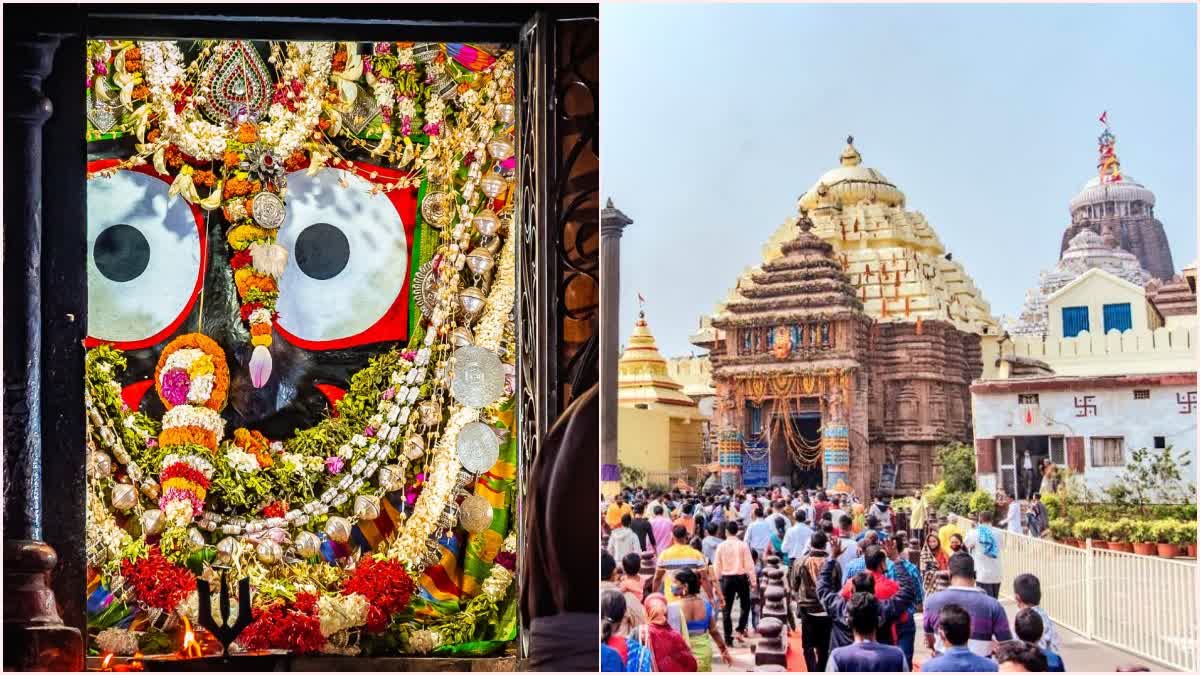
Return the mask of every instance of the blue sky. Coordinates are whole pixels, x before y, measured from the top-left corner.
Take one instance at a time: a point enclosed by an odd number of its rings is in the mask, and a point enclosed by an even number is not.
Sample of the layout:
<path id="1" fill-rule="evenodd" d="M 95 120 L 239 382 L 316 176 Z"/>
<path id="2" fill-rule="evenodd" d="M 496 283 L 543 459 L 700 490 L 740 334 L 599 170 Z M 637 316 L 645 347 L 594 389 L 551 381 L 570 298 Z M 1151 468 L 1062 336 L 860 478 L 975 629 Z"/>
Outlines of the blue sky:
<path id="1" fill-rule="evenodd" d="M 1041 269 L 1054 264 L 1069 217 L 1067 202 L 1095 172 L 1099 112 L 1108 110 L 1123 170 L 1157 193 L 1156 216 L 1164 223 L 1177 269 L 1196 259 L 1196 10 L 1194 5 L 1127 6 L 1105 5 L 1007 6 L 667 5 L 602 5 L 601 191 L 636 222 L 626 229 L 621 248 L 621 339 L 624 344 L 637 314 L 637 292 L 647 297 L 647 318 L 666 356 L 692 352 L 687 336 L 732 286 L 741 269 L 759 262 L 761 247 L 781 222 L 794 213 L 796 199 L 836 162 L 850 133 L 867 166 L 876 168 L 906 193 L 909 209 L 925 213 L 945 245 L 978 283 L 995 314 L 1015 314 Z"/>

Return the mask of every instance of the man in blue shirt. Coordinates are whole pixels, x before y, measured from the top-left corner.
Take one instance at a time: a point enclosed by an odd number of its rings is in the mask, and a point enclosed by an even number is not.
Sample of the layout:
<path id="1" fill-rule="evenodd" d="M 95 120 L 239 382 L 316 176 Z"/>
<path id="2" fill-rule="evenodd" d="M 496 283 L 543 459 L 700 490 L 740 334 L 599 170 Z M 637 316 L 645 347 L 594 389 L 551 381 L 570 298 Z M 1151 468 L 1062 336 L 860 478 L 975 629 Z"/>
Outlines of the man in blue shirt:
<path id="1" fill-rule="evenodd" d="M 1038 647 L 1043 635 L 1044 625 L 1040 615 L 1035 608 L 1027 608 L 1019 610 L 1014 619 L 1014 631 L 1018 639 L 1039 648 L 1046 658 L 1047 664 L 1047 672 L 1066 672 L 1062 658 L 1056 653 L 1043 647 Z"/>
<path id="2" fill-rule="evenodd" d="M 764 518 L 764 511 L 761 506 L 755 506 L 753 510 L 753 519 L 746 530 L 745 541 L 752 550 L 757 551 L 760 557 L 764 556 L 771 541 L 773 525 Z"/>
<path id="3" fill-rule="evenodd" d="M 880 602 L 870 593 L 860 592 L 854 594 L 848 603 L 847 610 L 854 637 L 852 644 L 831 650 L 826 672 L 909 672 L 909 665 L 901 650 L 896 647 L 875 642 L 875 635 L 880 622 Z"/>
<path id="4" fill-rule="evenodd" d="M 916 541 L 908 542 L 904 533 L 897 533 L 895 539 L 897 551 L 900 555 L 898 562 L 915 581 L 916 593 L 903 621 L 897 625 L 897 644 L 904 653 L 907 660 L 911 663 L 915 645 L 916 626 L 914 617 L 918 606 L 924 603 L 924 592 L 922 576 L 919 572 L 917 566 L 912 563 L 906 553 L 906 545 Z M 895 580 L 894 570 L 889 570 L 888 577 Z"/>
<path id="5" fill-rule="evenodd" d="M 945 649 L 944 653 L 921 664 L 921 672 L 998 672 L 998 665 L 992 660 L 974 653 L 967 646 L 971 630 L 971 617 L 963 607 L 955 604 L 948 604 L 941 608 L 938 615 L 938 632 Z"/>

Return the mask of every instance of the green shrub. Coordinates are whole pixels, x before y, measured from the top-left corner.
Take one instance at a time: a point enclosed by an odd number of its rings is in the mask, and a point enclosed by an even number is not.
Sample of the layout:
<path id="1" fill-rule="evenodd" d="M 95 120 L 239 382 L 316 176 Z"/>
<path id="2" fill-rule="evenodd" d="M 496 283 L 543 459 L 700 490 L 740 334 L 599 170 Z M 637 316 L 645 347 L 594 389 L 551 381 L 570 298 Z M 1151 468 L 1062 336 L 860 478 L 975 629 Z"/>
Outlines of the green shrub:
<path id="1" fill-rule="evenodd" d="M 1157 543 L 1173 543 L 1175 536 L 1175 520 L 1159 520 L 1149 521 L 1147 525 L 1147 534 L 1151 540 Z"/>
<path id="2" fill-rule="evenodd" d="M 934 509 L 940 510 L 947 492 L 945 481 L 939 481 L 939 482 L 926 487 L 924 494 L 930 507 Z"/>
<path id="3" fill-rule="evenodd" d="M 946 494 L 942 502 L 942 507 L 938 510 L 941 512 L 950 513 L 975 520 L 975 515 L 971 510 L 970 503 L 971 493 L 963 492 L 951 492 Z"/>
<path id="4" fill-rule="evenodd" d="M 979 513 L 983 512 L 994 513 L 996 506 L 995 497 L 986 491 L 980 489 L 974 491 L 970 496 L 968 506 L 972 518 L 976 518 Z"/>
<path id="5" fill-rule="evenodd" d="M 1075 538 L 1082 539 L 1097 538 L 1099 531 L 1099 521 L 1092 519 L 1082 519 L 1074 524 L 1072 528 L 1072 533 Z"/>
<path id="6" fill-rule="evenodd" d="M 1131 521 L 1132 527 L 1130 528 L 1129 539 L 1132 543 L 1156 543 L 1156 534 L 1153 530 L 1153 526 L 1151 521 Z"/>
<path id="7" fill-rule="evenodd" d="M 1058 518 L 1062 518 L 1066 516 L 1061 500 L 1058 495 L 1054 494 L 1041 495 L 1041 499 L 1047 511 L 1048 518 L 1052 520 Z"/>
<path id="8" fill-rule="evenodd" d="M 1197 516 L 1197 504 L 1160 504 L 1151 506 L 1151 513 L 1154 518 L 1196 522 Z"/>
<path id="9" fill-rule="evenodd" d="M 1195 520 L 1189 520 L 1185 521 L 1174 521 L 1171 536 L 1170 542 L 1180 546 L 1195 545 L 1197 542 L 1197 526 Z"/>
<path id="10" fill-rule="evenodd" d="M 968 493 L 976 489 L 975 476 L 975 454 L 972 446 L 961 444 L 953 444 L 940 447 L 938 452 L 942 470 L 942 478 L 948 492 L 961 492 Z"/>
<path id="11" fill-rule="evenodd" d="M 1049 521 L 1048 526 L 1051 533 L 1055 540 L 1062 540 L 1072 536 L 1072 527 L 1070 522 L 1064 518 L 1057 518 Z"/>
<path id="12" fill-rule="evenodd" d="M 1136 523 L 1133 519 L 1123 518 L 1112 522 L 1109 532 L 1109 541 L 1127 542 L 1130 541 L 1130 536 Z"/>

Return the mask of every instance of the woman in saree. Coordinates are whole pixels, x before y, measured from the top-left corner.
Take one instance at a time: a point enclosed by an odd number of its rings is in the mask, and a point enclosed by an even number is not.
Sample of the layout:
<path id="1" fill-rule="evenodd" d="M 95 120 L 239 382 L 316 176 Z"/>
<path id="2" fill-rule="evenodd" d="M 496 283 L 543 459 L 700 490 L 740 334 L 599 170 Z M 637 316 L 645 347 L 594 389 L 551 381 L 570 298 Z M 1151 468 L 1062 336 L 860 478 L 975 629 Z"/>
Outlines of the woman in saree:
<path id="1" fill-rule="evenodd" d="M 644 602 L 648 622 L 640 631 L 642 636 L 640 643 L 648 649 L 654 672 L 697 672 L 697 659 L 693 656 L 689 642 L 668 622 L 668 604 L 665 596 L 659 592 L 647 596 Z"/>
<path id="2" fill-rule="evenodd" d="M 925 537 L 925 544 L 922 548 L 920 559 L 920 568 L 922 576 L 923 587 L 931 592 L 935 585 L 937 573 L 948 568 L 948 558 L 943 550 L 937 534 L 931 533 Z"/>
<path id="3" fill-rule="evenodd" d="M 675 595 L 681 599 L 677 602 L 684 635 L 696 660 L 698 672 L 712 672 L 713 643 L 716 644 L 722 659 L 728 665 L 733 663 L 727 647 L 724 643 L 717 626 L 717 613 L 710 602 L 700 595 L 700 578 L 693 570 L 683 570 L 675 575 Z"/>

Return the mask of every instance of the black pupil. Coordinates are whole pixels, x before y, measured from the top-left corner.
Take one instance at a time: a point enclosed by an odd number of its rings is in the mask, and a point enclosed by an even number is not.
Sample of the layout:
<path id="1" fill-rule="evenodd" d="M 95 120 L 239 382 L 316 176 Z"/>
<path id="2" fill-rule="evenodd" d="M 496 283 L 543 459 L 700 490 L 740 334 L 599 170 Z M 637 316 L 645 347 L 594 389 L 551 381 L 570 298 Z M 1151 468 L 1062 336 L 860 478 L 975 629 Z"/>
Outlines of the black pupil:
<path id="1" fill-rule="evenodd" d="M 145 236 L 135 227 L 125 224 L 116 224 L 104 230 L 97 238 L 94 246 L 93 257 L 97 269 L 107 278 L 116 282 L 126 282 L 138 278 L 146 269 L 150 259 L 150 246 Z"/>
<path id="2" fill-rule="evenodd" d="M 350 253 L 348 239 L 340 229 L 327 223 L 315 223 L 301 232 L 296 241 L 294 254 L 296 262 L 301 271 L 311 278 L 319 280 L 326 280 L 337 276 L 347 265 Z"/>

